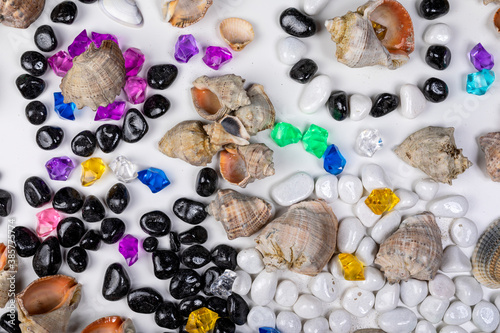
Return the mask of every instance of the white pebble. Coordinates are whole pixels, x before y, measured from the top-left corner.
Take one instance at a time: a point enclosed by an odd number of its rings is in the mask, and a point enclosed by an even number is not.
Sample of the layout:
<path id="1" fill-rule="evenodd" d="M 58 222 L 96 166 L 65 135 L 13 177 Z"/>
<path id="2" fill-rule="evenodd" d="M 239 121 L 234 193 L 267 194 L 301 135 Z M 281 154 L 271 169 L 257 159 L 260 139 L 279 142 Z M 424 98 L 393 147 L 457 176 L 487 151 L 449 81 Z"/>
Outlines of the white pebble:
<path id="1" fill-rule="evenodd" d="M 412 332 L 415 328 L 417 324 L 417 318 L 415 314 L 409 309 L 400 307 L 390 311 L 382 314 L 378 317 L 378 321 L 379 327 L 388 333 L 408 333 Z"/>
<path id="2" fill-rule="evenodd" d="M 337 236 L 337 247 L 339 252 L 344 253 L 354 253 L 356 250 L 359 244 L 365 235 L 365 228 L 358 218 L 352 217 L 347 217 L 342 220 L 339 224 Z"/>
<path id="3" fill-rule="evenodd" d="M 329 174 L 318 177 L 315 183 L 315 193 L 317 197 L 326 201 L 331 202 L 335 201 L 338 197 L 338 179 L 336 176 Z"/>
<path id="4" fill-rule="evenodd" d="M 453 325 L 460 325 L 465 323 L 471 320 L 471 307 L 465 304 L 460 301 L 456 301 L 450 304 L 448 309 L 445 313 L 443 320 L 446 324 Z"/>
<path id="5" fill-rule="evenodd" d="M 362 169 L 362 183 L 365 189 L 370 192 L 374 189 L 384 188 L 388 188 L 393 189 L 392 184 L 382 167 L 374 163 L 365 165 Z"/>
<path id="6" fill-rule="evenodd" d="M 356 252 L 355 251 L 355 256 L 366 266 L 368 266 L 372 264 L 374 260 L 378 250 L 377 245 L 374 240 L 370 237 L 365 237 L 360 243 Z"/>
<path id="7" fill-rule="evenodd" d="M 283 63 L 289 65 L 293 65 L 301 59 L 306 54 L 307 50 L 307 46 L 302 41 L 297 38 L 293 37 L 287 37 L 280 40 L 277 45 L 278 53 L 279 60 Z"/>
<path id="8" fill-rule="evenodd" d="M 264 306 L 271 302 L 275 295 L 276 290 L 277 286 L 278 277 L 276 272 L 269 272 L 265 271 L 260 272 L 254 280 L 251 289 L 251 299 L 258 305 Z"/>
<path id="9" fill-rule="evenodd" d="M 357 281 L 356 284 L 359 288 L 369 291 L 376 291 L 380 290 L 384 286 L 385 280 L 384 276 L 380 270 L 374 267 L 365 267 L 364 272 L 365 280 L 361 281 Z"/>
<path id="10" fill-rule="evenodd" d="M 447 25 L 443 23 L 435 23 L 437 24 L 432 24 L 427 27 L 424 33 L 423 39 L 426 43 L 432 45 L 436 44 L 441 45 L 445 45 L 449 42 L 451 38 L 452 32 L 451 28 Z"/>
<path id="11" fill-rule="evenodd" d="M 449 195 L 435 199 L 428 204 L 428 210 L 436 216 L 439 217 L 443 217 L 456 218 L 463 217 L 467 213 L 469 205 L 467 200 L 464 196 L 460 195 Z"/>
<path id="12" fill-rule="evenodd" d="M 314 179 L 308 174 L 304 172 L 299 172 L 286 179 L 274 185 L 271 189 L 271 196 L 273 200 L 282 206 L 289 206 L 293 204 L 303 200 L 309 197 L 313 193 L 314 189 Z"/>
<path id="13" fill-rule="evenodd" d="M 363 224 L 365 227 L 369 228 L 373 226 L 381 217 L 381 215 L 376 214 L 366 205 L 365 201 L 367 198 L 367 196 L 363 196 L 357 203 L 354 208 L 354 212 L 355 214 Z"/>
<path id="14" fill-rule="evenodd" d="M 411 191 L 403 189 L 398 189 L 394 192 L 397 197 L 398 197 L 400 201 L 398 202 L 394 208 L 394 209 L 399 210 L 403 210 L 408 209 L 414 207 L 417 203 L 419 199 L 419 196 L 415 193 Z"/>
<path id="15" fill-rule="evenodd" d="M 449 233 L 452 241 L 459 247 L 469 247 L 475 245 L 478 239 L 478 231 L 477 227 L 475 223 L 469 219 L 464 217 L 465 218 L 459 218 L 453 221 L 453 223 L 451 224 Z"/>
<path id="16" fill-rule="evenodd" d="M 375 297 L 372 292 L 366 291 L 357 287 L 353 287 L 346 290 L 342 298 L 341 303 L 344 309 L 353 315 L 357 317 L 363 317 L 367 315 L 369 311 L 373 308 L 375 301 Z"/>
<path id="17" fill-rule="evenodd" d="M 498 326 L 500 321 L 500 316 L 499 311 L 491 302 L 482 301 L 475 305 L 472 314 L 472 321 L 481 331 L 486 332 L 491 332 L 495 330 Z"/>
<path id="18" fill-rule="evenodd" d="M 367 117 L 372 107 L 372 100 L 368 96 L 360 94 L 354 94 L 349 97 L 350 116 L 349 116 L 352 121 L 358 121 L 363 119 Z"/>
<path id="19" fill-rule="evenodd" d="M 300 333 L 302 328 L 301 320 L 294 312 L 288 311 L 282 311 L 277 315 L 276 322 L 276 328 L 282 333 Z"/>
<path id="20" fill-rule="evenodd" d="M 436 328 L 429 322 L 425 320 L 420 320 L 417 324 L 416 328 L 415 329 L 415 333 L 436 333 Z"/>
<path id="21" fill-rule="evenodd" d="M 421 200 L 428 201 L 433 199 L 437 193 L 437 192 L 439 188 L 439 184 L 435 181 L 429 178 L 425 178 L 427 179 L 422 179 L 417 182 L 414 189 L 417 194 Z"/>
<path id="22" fill-rule="evenodd" d="M 352 175 L 344 174 L 340 178 L 338 184 L 338 193 L 341 200 L 349 204 L 353 204 L 357 202 L 361 197 L 363 193 L 363 186 L 361 180 L 357 177 Z"/>
<path id="23" fill-rule="evenodd" d="M 481 286 L 477 280 L 473 277 L 469 276 L 459 276 L 454 278 L 454 281 L 456 289 L 456 294 L 457 298 L 465 304 L 470 306 L 474 305 L 478 303 L 482 300 L 483 296 L 483 290 Z"/>
<path id="24" fill-rule="evenodd" d="M 328 269 L 333 276 L 338 279 L 343 280 L 344 280 L 342 265 L 339 259 L 339 255 L 337 254 L 331 259 L 328 265 Z"/>
<path id="25" fill-rule="evenodd" d="M 300 317 L 306 319 L 310 319 L 318 317 L 323 313 L 323 303 L 316 296 L 305 294 L 300 296 L 293 306 L 294 312 Z"/>
<path id="26" fill-rule="evenodd" d="M 338 281 L 334 278 L 332 274 L 325 272 L 321 272 L 312 278 L 309 282 L 308 287 L 312 294 L 321 300 L 328 303 L 332 302 L 338 298 L 339 290 L 339 286 Z"/>
<path id="27" fill-rule="evenodd" d="M 380 244 L 398 229 L 401 222 L 402 217 L 400 211 L 394 210 L 383 216 L 380 220 L 376 222 L 371 231 L 371 236 L 376 243 Z"/>
<path id="28" fill-rule="evenodd" d="M 316 112 L 320 107 L 324 106 L 330 95 L 332 89 L 331 82 L 330 78 L 326 75 L 318 75 L 311 80 L 304 88 L 302 93 L 299 99 L 299 106 L 300 110 L 304 113 L 309 114 Z"/>
<path id="29" fill-rule="evenodd" d="M 327 333 L 329 329 L 329 323 L 327 319 L 323 317 L 320 317 L 308 320 L 304 323 L 303 330 L 304 333 Z"/>
<path id="30" fill-rule="evenodd" d="M 250 248 L 242 250 L 238 253 L 237 258 L 237 265 L 246 272 L 250 274 L 256 274 L 260 272 L 264 269 L 264 265 L 263 261 L 262 256 L 259 251 L 254 248 Z"/>
<path id="31" fill-rule="evenodd" d="M 322 11 L 329 2 L 329 0 L 304 0 L 304 12 L 308 15 L 316 15 Z"/>
<path id="32" fill-rule="evenodd" d="M 421 303 L 419 308 L 419 312 L 422 316 L 424 318 L 430 322 L 435 324 L 439 323 L 442 319 L 450 303 L 448 299 L 444 299 L 438 298 L 434 296 L 428 296 Z"/>
<path id="33" fill-rule="evenodd" d="M 282 280 L 278 285 L 276 290 L 275 299 L 276 303 L 282 306 L 290 307 L 294 305 L 298 298 L 298 289 L 295 283 L 289 280 Z"/>
<path id="34" fill-rule="evenodd" d="M 459 326 L 454 325 L 451 325 L 447 326 L 443 326 L 439 331 L 439 333 L 468 333 L 466 330 Z"/>
<path id="35" fill-rule="evenodd" d="M 409 307 L 413 307 L 421 303 L 426 297 L 428 293 L 428 289 L 426 281 L 423 281 L 415 279 L 408 279 L 408 281 L 401 281 L 401 301 Z"/>
<path id="36" fill-rule="evenodd" d="M 238 270 L 234 272 L 237 274 L 235 275 L 237 275 L 232 286 L 232 291 L 237 294 L 242 295 L 247 295 L 251 288 L 252 284 L 252 280 L 250 275 L 246 272 L 242 270 Z"/>
<path id="37" fill-rule="evenodd" d="M 338 309 L 333 311 L 332 311 L 329 317 L 329 322 L 330 328 L 333 333 L 349 333 L 352 325 L 351 315 L 346 310 L 342 309 Z"/>
<path id="38" fill-rule="evenodd" d="M 496 306 L 496 307 L 500 309 L 500 294 L 498 295 L 494 298 L 494 302 Z"/>
<path id="39" fill-rule="evenodd" d="M 405 84 L 401 87 L 400 92 L 401 105 L 400 112 L 404 117 L 409 119 L 413 119 L 420 115 L 425 109 L 427 102 L 426 98 L 418 87 L 412 84 Z"/>
<path id="40" fill-rule="evenodd" d="M 456 290 L 455 285 L 451 279 L 447 276 L 438 272 L 434 278 L 428 282 L 428 287 L 430 294 L 436 297 L 444 299 L 449 299 L 454 296 Z"/>
<path id="41" fill-rule="evenodd" d="M 446 273 L 469 272 L 471 271 L 472 267 L 470 260 L 458 247 L 454 245 L 450 245 L 444 249 L 443 254 L 442 261 L 440 269 Z"/>
<path id="42" fill-rule="evenodd" d="M 400 286 L 398 283 L 390 284 L 388 281 L 383 288 L 377 292 L 376 296 L 375 305 L 375 310 L 381 313 L 389 311 L 394 309 L 398 306 L 400 291 Z"/>
<path id="43" fill-rule="evenodd" d="M 257 306 L 253 306 L 249 312 L 247 318 L 247 323 L 250 328 L 255 332 L 261 327 L 275 327 L 276 323 L 276 317 L 274 311 L 268 307 Z"/>

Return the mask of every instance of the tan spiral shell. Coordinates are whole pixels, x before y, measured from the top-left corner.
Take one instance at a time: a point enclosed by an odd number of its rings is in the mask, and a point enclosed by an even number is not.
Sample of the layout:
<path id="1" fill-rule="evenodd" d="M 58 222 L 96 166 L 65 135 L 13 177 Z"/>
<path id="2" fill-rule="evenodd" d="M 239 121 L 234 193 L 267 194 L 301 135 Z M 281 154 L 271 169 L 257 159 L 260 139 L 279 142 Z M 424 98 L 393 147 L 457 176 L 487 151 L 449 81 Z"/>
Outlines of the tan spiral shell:
<path id="1" fill-rule="evenodd" d="M 275 122 L 275 111 L 274 106 L 265 92 L 263 86 L 259 84 L 253 84 L 247 91 L 251 104 L 246 106 L 243 106 L 234 112 L 234 115 L 240 119 L 250 135 L 254 135 L 261 131 L 272 128 Z"/>
<path id="2" fill-rule="evenodd" d="M 16 28 L 24 29 L 29 27 L 41 14 L 44 8 L 45 0 L 4 0 L 0 2 L 0 22 L 4 25 Z"/>
<path id="3" fill-rule="evenodd" d="M 496 182 L 500 182 L 500 132 L 491 132 L 479 138 L 479 144 L 482 150 L 485 154 L 486 164 L 486 169 L 491 179 Z"/>
<path id="4" fill-rule="evenodd" d="M 472 272 L 474 276 L 480 283 L 489 288 L 494 289 L 500 288 L 500 218 L 489 225 L 485 232 L 482 234 L 477 243 L 472 256 Z"/>
<path id="5" fill-rule="evenodd" d="M 131 319 L 127 318 L 122 318 L 118 316 L 109 316 L 107 317 L 103 317 L 93 322 L 83 329 L 82 333 L 101 333 L 105 332 L 114 333 L 135 333 L 136 331 L 133 323 Z"/>

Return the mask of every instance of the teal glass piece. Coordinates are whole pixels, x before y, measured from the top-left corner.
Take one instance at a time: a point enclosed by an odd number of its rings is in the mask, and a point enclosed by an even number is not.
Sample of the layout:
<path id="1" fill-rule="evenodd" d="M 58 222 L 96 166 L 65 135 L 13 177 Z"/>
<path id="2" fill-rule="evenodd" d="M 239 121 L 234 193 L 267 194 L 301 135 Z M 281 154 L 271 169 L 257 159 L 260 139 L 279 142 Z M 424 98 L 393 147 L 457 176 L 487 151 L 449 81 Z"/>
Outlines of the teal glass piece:
<path id="1" fill-rule="evenodd" d="M 484 95 L 493 83 L 495 80 L 495 74 L 492 70 L 484 69 L 482 71 L 474 73 L 469 74 L 467 77 L 467 84 L 466 89 L 469 94 L 478 95 Z"/>

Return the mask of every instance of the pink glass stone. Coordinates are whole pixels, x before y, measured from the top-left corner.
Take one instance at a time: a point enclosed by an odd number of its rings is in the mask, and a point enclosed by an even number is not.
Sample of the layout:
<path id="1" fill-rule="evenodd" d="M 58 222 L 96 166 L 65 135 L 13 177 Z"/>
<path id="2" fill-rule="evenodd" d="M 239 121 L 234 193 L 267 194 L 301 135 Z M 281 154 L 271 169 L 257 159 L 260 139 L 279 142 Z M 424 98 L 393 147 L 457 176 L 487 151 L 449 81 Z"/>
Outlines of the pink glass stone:
<path id="1" fill-rule="evenodd" d="M 52 180 L 66 181 L 72 171 L 75 167 L 74 162 L 69 157 L 65 156 L 56 157 L 49 160 L 45 165 L 48 172 L 49 176 Z"/>
<path id="2" fill-rule="evenodd" d="M 128 234 L 122 238 L 119 243 L 119 251 L 124 257 L 128 265 L 128 266 L 132 266 L 138 259 L 138 239 L 133 236 L 129 234 Z"/>
<path id="3" fill-rule="evenodd" d="M 147 85 L 147 81 L 140 77 L 133 76 L 127 78 L 124 88 L 123 88 L 125 92 L 130 103 L 135 104 L 139 104 L 145 102 L 145 92 Z"/>
<path id="4" fill-rule="evenodd" d="M 70 56 L 75 57 L 83 53 L 92 42 L 92 40 L 87 36 L 87 32 L 85 28 L 74 40 L 69 46 L 68 49 Z"/>
<path id="5" fill-rule="evenodd" d="M 73 67 L 72 58 L 66 51 L 60 51 L 55 54 L 47 59 L 48 63 L 56 75 L 60 77 L 64 77 L 69 70 Z"/>
<path id="6" fill-rule="evenodd" d="M 97 48 L 99 48 L 104 40 L 110 40 L 114 42 L 118 45 L 119 45 L 118 41 L 116 36 L 111 34 L 102 34 L 94 32 L 91 33 L 91 38 Z"/>
<path id="7" fill-rule="evenodd" d="M 206 65 L 213 69 L 217 70 L 223 65 L 228 62 L 232 59 L 232 54 L 227 48 L 211 46 L 207 48 L 205 55 L 203 59 Z"/>
<path id="8" fill-rule="evenodd" d="M 43 237 L 47 236 L 55 229 L 62 218 L 56 210 L 52 208 L 48 208 L 36 214 L 38 221 L 38 223 L 36 231 L 39 236 Z"/>
<path id="9" fill-rule="evenodd" d="M 193 35 L 189 34 L 185 35 L 180 35 L 175 45 L 175 51 L 174 56 L 177 61 L 183 63 L 187 63 L 191 57 L 192 57 L 200 52 L 197 46 L 196 41 Z"/>
<path id="10" fill-rule="evenodd" d="M 494 66 L 494 60 L 493 55 L 492 55 L 485 50 L 481 43 L 479 43 L 471 50 L 470 54 L 470 58 L 471 62 L 478 71 L 483 71 L 481 70 L 486 69 L 491 70 Z"/>
<path id="11" fill-rule="evenodd" d="M 113 120 L 120 120 L 124 114 L 125 108 L 126 103 L 122 101 L 116 101 L 114 102 L 109 104 L 105 107 L 100 106 L 98 108 L 94 119 L 95 121 L 112 119 Z"/>
<path id="12" fill-rule="evenodd" d="M 145 60 L 145 56 L 144 55 L 139 49 L 135 48 L 128 48 L 123 54 L 125 61 L 126 76 L 134 76 L 138 74 L 142 68 L 143 65 Z"/>

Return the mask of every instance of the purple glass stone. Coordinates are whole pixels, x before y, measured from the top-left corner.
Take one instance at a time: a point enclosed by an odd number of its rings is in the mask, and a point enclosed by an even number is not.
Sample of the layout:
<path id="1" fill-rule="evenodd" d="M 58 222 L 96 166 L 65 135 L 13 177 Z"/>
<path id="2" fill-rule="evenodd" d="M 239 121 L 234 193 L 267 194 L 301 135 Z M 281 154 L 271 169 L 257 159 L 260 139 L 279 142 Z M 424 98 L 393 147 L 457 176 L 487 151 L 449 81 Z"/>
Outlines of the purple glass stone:
<path id="1" fill-rule="evenodd" d="M 128 266 L 132 266 L 138 259 L 138 239 L 133 236 L 129 234 L 128 234 L 122 238 L 119 243 L 119 251 L 123 256 L 127 262 Z"/>
<path id="2" fill-rule="evenodd" d="M 123 54 L 125 61 L 126 76 L 134 76 L 138 74 L 142 68 L 143 65 L 145 60 L 145 56 L 144 55 L 139 49 L 135 48 L 128 48 Z"/>
<path id="3" fill-rule="evenodd" d="M 125 108 L 126 103 L 122 101 L 116 101 L 114 102 L 109 104 L 105 107 L 100 106 L 98 108 L 94 119 L 95 121 L 112 119 L 113 120 L 120 120 L 124 114 Z"/>
<path id="4" fill-rule="evenodd" d="M 97 48 L 99 48 L 104 40 L 110 40 L 114 42 L 118 45 L 119 45 L 118 41 L 116 36 L 111 34 L 102 34 L 94 32 L 91 33 L 91 38 Z"/>
<path id="5" fill-rule="evenodd" d="M 189 34 L 185 35 L 180 35 L 175 45 L 175 51 L 174 56 L 177 61 L 183 63 L 187 63 L 191 57 L 192 57 L 200 52 L 197 46 L 196 41 L 193 35 Z"/>
<path id="6" fill-rule="evenodd" d="M 213 69 L 217 70 L 223 65 L 228 62 L 232 59 L 232 55 L 230 51 L 226 48 L 213 46 L 207 48 L 205 55 L 203 59 L 206 65 Z"/>
<path id="7" fill-rule="evenodd" d="M 67 180 L 70 174 L 75 167 L 74 162 L 69 157 L 65 156 L 56 157 L 49 160 L 45 165 L 48 172 L 49 176 L 52 180 L 65 181 Z"/>
<path id="8" fill-rule="evenodd" d="M 47 59 L 48 62 L 50 66 L 56 75 L 60 77 L 64 77 L 68 71 L 72 68 L 73 64 L 72 61 L 72 57 L 65 51 L 60 51 L 55 54 Z"/>
<path id="9" fill-rule="evenodd" d="M 471 50 L 470 54 L 470 58 L 471 62 L 478 71 L 480 71 L 484 69 L 488 69 L 489 70 L 493 68 L 494 64 L 494 60 L 493 55 L 492 55 L 485 50 L 481 43 L 479 43 Z"/>
<path id="10" fill-rule="evenodd" d="M 68 49 L 70 56 L 75 57 L 83 53 L 92 42 L 92 40 L 87 36 L 87 32 L 85 28 L 74 40 L 69 46 Z"/>
<path id="11" fill-rule="evenodd" d="M 130 103 L 135 104 L 139 104 L 144 102 L 145 98 L 145 92 L 147 85 L 147 81 L 140 77 L 133 76 L 127 78 L 124 88 L 123 88 L 125 92 Z"/>

